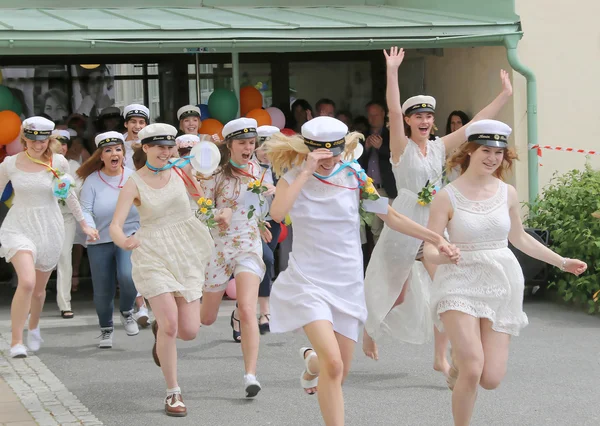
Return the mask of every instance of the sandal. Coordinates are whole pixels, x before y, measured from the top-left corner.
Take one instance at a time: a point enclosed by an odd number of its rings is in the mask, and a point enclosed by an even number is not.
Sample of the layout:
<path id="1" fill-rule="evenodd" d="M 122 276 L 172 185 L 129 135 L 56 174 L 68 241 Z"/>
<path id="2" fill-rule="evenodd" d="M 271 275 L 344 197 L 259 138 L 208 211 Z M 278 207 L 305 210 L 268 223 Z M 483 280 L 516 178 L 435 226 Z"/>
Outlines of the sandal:
<path id="1" fill-rule="evenodd" d="M 240 320 L 234 317 L 235 311 L 236 310 L 234 310 L 231 315 L 230 325 L 233 331 L 233 339 L 236 343 L 240 343 L 241 342 L 241 325 Z M 234 321 L 236 321 L 240 330 L 240 331 L 236 331 L 234 328 Z"/>
<path id="2" fill-rule="evenodd" d="M 270 314 L 263 314 L 265 315 L 260 315 L 259 320 L 259 330 L 261 335 L 263 335 L 270 332 L 270 324 L 269 326 L 270 318 Z M 267 321 L 266 322 L 261 324 L 260 321 L 263 317 L 267 319 Z"/>
<path id="3" fill-rule="evenodd" d="M 310 371 L 309 364 L 311 358 L 317 356 L 316 352 L 312 348 L 308 347 L 302 347 L 299 352 L 299 353 L 303 360 L 305 368 L 300 377 L 300 382 L 302 387 L 305 391 L 311 388 L 317 387 L 318 384 L 318 375 L 317 375 Z M 308 374 L 313 376 L 317 376 L 313 380 L 308 380 L 304 379 L 304 374 Z M 305 357 L 305 353 L 312 350 L 312 353 Z M 305 392 L 309 395 L 314 395 L 314 392 Z"/>
<path id="4" fill-rule="evenodd" d="M 64 319 L 71 319 L 75 316 L 74 315 L 73 311 L 69 310 L 64 310 L 66 311 L 61 311 L 61 317 Z"/>

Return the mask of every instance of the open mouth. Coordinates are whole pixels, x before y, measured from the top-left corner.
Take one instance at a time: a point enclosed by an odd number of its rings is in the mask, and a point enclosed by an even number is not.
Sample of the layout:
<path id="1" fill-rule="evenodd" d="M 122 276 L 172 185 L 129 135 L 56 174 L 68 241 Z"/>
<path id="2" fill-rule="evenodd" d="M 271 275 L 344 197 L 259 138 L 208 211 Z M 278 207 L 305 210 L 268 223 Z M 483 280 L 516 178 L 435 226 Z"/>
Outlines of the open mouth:
<path id="1" fill-rule="evenodd" d="M 429 131 L 430 127 L 428 126 L 419 126 L 419 132 L 422 134 L 427 134 Z"/>
<path id="2" fill-rule="evenodd" d="M 249 154 L 242 154 L 242 158 L 244 161 L 248 161 L 250 159 L 251 155 Z"/>
<path id="3" fill-rule="evenodd" d="M 118 158 L 115 158 L 111 159 L 111 166 L 113 167 L 117 167 L 119 164 L 119 160 Z"/>

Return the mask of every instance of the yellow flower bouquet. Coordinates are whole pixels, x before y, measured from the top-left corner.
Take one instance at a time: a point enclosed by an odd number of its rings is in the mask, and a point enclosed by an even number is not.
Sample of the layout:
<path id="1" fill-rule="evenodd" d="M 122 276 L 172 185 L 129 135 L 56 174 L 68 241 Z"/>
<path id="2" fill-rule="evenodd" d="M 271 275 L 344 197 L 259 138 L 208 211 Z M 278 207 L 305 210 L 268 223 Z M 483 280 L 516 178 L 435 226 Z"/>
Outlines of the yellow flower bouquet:
<path id="1" fill-rule="evenodd" d="M 377 201 L 380 197 L 375 188 L 373 184 L 373 179 L 367 176 L 361 188 L 360 193 L 360 205 L 359 210 L 361 221 L 370 227 L 372 224 L 375 214 L 368 212 L 364 209 L 363 202 L 365 200 Z"/>
<path id="2" fill-rule="evenodd" d="M 214 218 L 214 203 L 211 199 L 207 199 L 202 197 L 197 200 L 198 208 L 195 216 L 205 223 L 208 228 L 214 228 L 217 224 Z"/>

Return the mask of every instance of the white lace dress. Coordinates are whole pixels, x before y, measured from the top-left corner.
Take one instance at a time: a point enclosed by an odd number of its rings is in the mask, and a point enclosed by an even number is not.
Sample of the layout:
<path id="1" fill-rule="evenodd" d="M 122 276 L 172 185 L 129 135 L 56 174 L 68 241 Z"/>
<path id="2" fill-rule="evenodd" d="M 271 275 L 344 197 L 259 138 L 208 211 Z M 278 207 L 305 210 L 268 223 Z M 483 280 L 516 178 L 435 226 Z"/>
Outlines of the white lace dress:
<path id="1" fill-rule="evenodd" d="M 449 194 L 454 210 L 452 219 L 448 223 L 447 228 L 451 241 L 461 249 L 461 259 L 458 265 L 442 265 L 438 267 L 434 280 L 431 299 L 435 323 L 439 330 L 443 330 L 439 314 L 448 311 L 459 311 L 478 318 L 487 318 L 493 323 L 492 330 L 517 336 L 522 328 L 528 324 L 528 319 L 522 308 L 524 288 L 524 279 L 521 268 L 514 254 L 508 247 L 508 236 L 511 225 L 507 200 L 507 185 L 500 181 L 496 194 L 491 198 L 481 201 L 471 201 L 464 197 L 452 183 L 444 188 Z"/>
<path id="2" fill-rule="evenodd" d="M 0 228 L 0 254 L 8 263 L 18 251 L 28 251 L 32 253 L 36 270 L 47 272 L 53 270 L 57 265 L 61 252 L 65 235 L 63 216 L 59 207 L 58 200 L 53 193 L 54 175 L 47 169 L 36 172 L 25 172 L 16 167 L 17 155 L 7 157 L 0 165 L 0 188 L 4 189 L 7 183 L 11 180 L 14 190 L 13 204 Z M 77 221 L 83 220 L 83 214 L 75 193 L 71 190 L 66 200 L 66 204 Z M 52 166 L 65 174 L 69 174 L 69 163 L 61 154 L 54 154 L 52 160 Z"/>
<path id="3" fill-rule="evenodd" d="M 365 294 L 368 316 L 365 328 L 370 337 L 377 341 L 385 333 L 407 343 L 420 344 L 427 342 L 433 333 L 429 302 L 431 281 L 421 262 L 415 262 L 422 241 L 394 231 L 385 226 L 374 249 L 366 272 L 365 285 Z M 426 227 L 429 216 L 429 206 L 418 205 L 418 194 L 428 181 L 441 183 L 442 170 L 445 159 L 445 146 L 441 138 L 427 142 L 427 153 L 425 157 L 416 143 L 409 139 L 404 152 L 397 164 L 392 163 L 398 194 L 392 205 L 395 211 Z M 409 285 L 403 303 L 391 310 L 394 303 L 400 294 L 407 279 Z"/>

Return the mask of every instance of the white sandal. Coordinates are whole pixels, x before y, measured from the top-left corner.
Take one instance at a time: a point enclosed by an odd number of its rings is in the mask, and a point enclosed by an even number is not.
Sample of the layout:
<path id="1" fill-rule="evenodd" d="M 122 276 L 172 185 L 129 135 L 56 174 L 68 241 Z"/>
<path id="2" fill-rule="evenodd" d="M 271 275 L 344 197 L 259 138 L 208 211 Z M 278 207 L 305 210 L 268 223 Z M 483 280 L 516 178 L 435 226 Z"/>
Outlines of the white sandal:
<path id="1" fill-rule="evenodd" d="M 308 347 L 302 347 L 299 352 L 300 355 L 304 362 L 305 368 L 300 377 L 300 382 L 302 387 L 305 391 L 311 388 L 317 387 L 318 384 L 318 375 L 317 375 L 310 371 L 309 364 L 311 358 L 317 356 L 316 352 L 312 348 Z M 313 380 L 308 380 L 304 379 L 304 374 L 308 374 L 313 376 L 317 376 Z M 305 358 L 306 351 L 312 351 L 312 353 Z M 311 393 L 305 392 L 310 395 L 314 395 L 314 393 Z"/>

